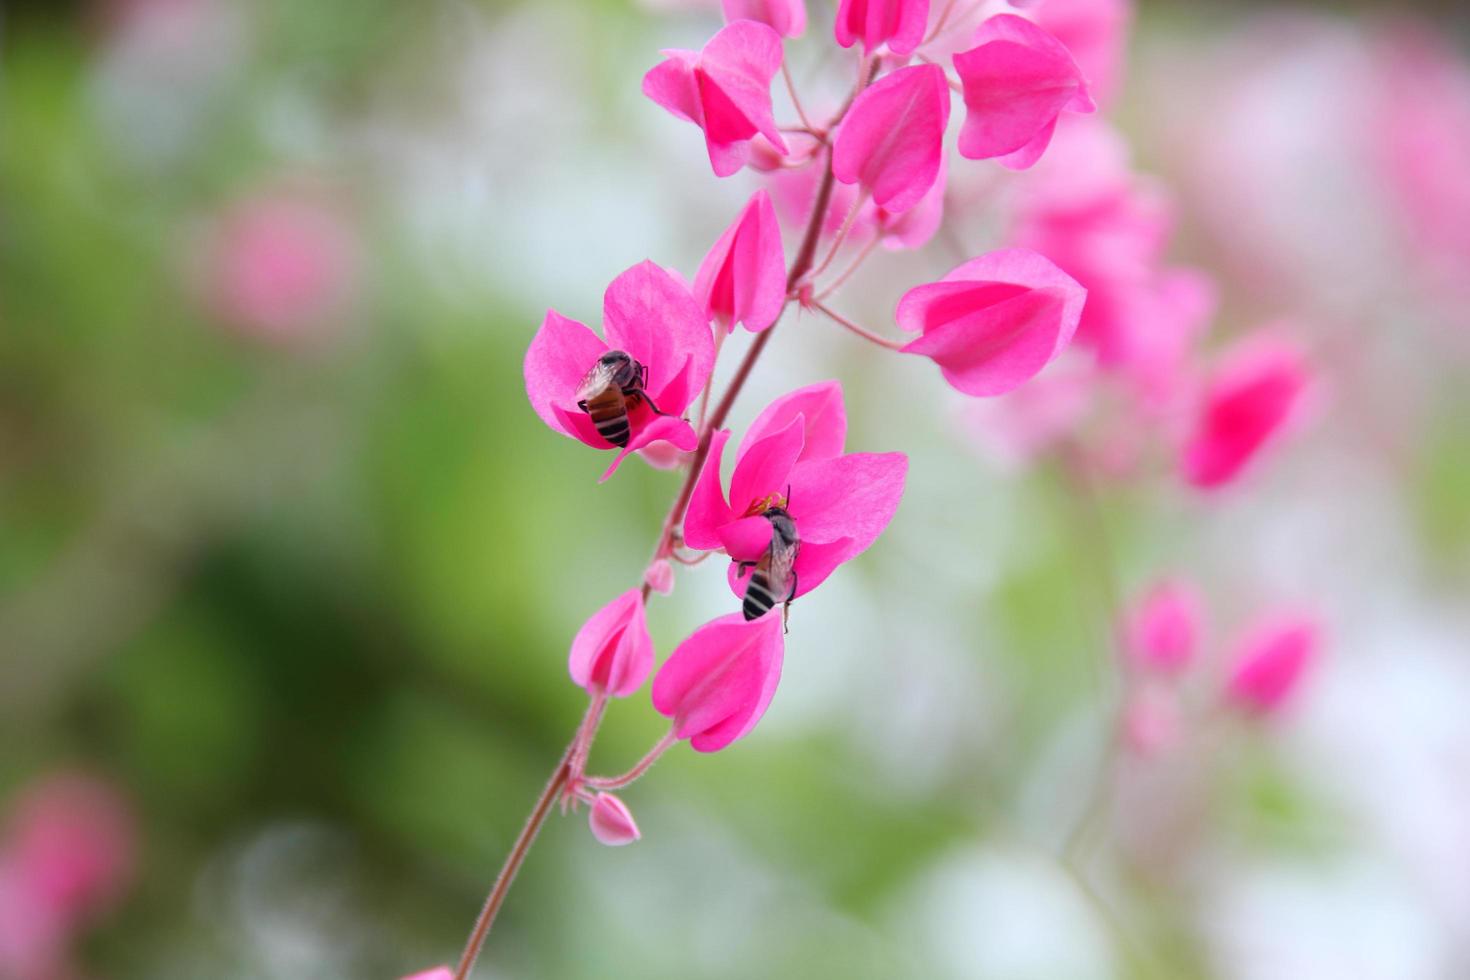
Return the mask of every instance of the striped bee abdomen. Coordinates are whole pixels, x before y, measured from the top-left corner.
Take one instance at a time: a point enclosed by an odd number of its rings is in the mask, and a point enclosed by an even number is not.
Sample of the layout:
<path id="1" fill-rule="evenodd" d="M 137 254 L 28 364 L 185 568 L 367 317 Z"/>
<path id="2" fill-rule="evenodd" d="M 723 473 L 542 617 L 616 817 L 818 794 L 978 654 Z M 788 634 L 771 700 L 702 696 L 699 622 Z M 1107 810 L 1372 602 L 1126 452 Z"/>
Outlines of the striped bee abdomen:
<path id="1" fill-rule="evenodd" d="M 743 601 L 742 611 L 745 620 L 749 621 L 758 618 L 771 610 L 778 600 L 772 593 L 771 585 L 764 569 L 758 566 L 748 581 Z"/>
<path id="2" fill-rule="evenodd" d="M 625 397 L 620 389 L 614 385 L 610 385 L 601 392 L 586 402 L 586 409 L 600 435 L 610 443 L 620 448 L 627 447 L 630 436 L 630 429 Z"/>

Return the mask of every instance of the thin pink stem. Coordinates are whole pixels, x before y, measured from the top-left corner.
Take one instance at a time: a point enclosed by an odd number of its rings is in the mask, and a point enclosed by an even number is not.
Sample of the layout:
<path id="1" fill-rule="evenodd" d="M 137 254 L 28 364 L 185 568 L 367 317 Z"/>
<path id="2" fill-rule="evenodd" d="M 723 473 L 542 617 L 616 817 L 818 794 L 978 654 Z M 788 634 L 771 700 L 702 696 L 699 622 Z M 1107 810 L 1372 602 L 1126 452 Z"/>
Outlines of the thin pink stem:
<path id="1" fill-rule="evenodd" d="M 825 139 L 825 133 L 820 132 L 811 122 L 804 110 L 797 92 L 787 61 L 783 58 L 781 70 L 794 107 L 802 123 L 811 134 L 819 139 Z"/>
<path id="2" fill-rule="evenodd" d="M 646 773 L 668 749 L 675 745 L 679 740 L 672 730 L 663 736 L 635 766 L 624 774 L 614 777 L 589 777 L 582 781 L 588 786 L 600 790 L 615 790 L 630 784 Z"/>
<path id="3" fill-rule="evenodd" d="M 881 235 L 875 234 L 864 246 L 856 257 L 843 272 L 824 289 L 816 294 L 815 299 L 820 300 L 827 298 L 848 280 L 871 254 L 879 243 Z"/>
<path id="4" fill-rule="evenodd" d="M 497 877 L 472 930 L 453 980 L 467 980 L 519 870 L 569 777 L 571 760 L 588 727 L 600 716 L 602 706 L 594 696 L 575 734 L 544 787 Z"/>
<path id="5" fill-rule="evenodd" d="M 854 224 L 859 213 L 868 200 L 869 194 L 865 189 L 855 200 L 821 263 L 809 273 L 806 278 L 814 279 L 827 269 L 836 256 Z"/>
<path id="6" fill-rule="evenodd" d="M 838 314 L 819 302 L 813 300 L 810 306 L 825 315 L 836 323 L 863 338 L 887 349 L 897 351 L 905 346 L 905 342 L 890 340 L 864 328 Z"/>

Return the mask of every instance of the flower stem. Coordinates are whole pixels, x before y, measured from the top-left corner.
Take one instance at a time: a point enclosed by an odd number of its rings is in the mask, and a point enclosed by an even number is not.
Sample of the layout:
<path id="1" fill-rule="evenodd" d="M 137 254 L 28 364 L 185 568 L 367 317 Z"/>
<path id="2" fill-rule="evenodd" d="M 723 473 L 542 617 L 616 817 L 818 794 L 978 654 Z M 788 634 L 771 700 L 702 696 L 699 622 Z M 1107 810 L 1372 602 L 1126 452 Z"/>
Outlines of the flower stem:
<path id="1" fill-rule="evenodd" d="M 845 283 L 869 257 L 881 240 L 881 234 L 875 234 L 865 245 L 849 266 L 827 286 L 815 295 L 815 300 L 821 300 L 827 298 Z"/>
<path id="2" fill-rule="evenodd" d="M 663 736 L 635 766 L 624 774 L 614 777 L 589 777 L 582 781 L 588 786 L 600 790 L 609 790 L 621 788 L 635 781 L 647 772 L 667 750 L 679 741 L 672 730 Z"/>
<path id="3" fill-rule="evenodd" d="M 497 877 L 472 930 L 454 976 L 454 980 L 467 980 L 519 869 L 568 780 L 573 757 L 590 727 L 594 729 L 606 699 L 594 697 L 575 734 L 544 787 Z"/>
<path id="4" fill-rule="evenodd" d="M 814 299 L 810 304 L 812 308 L 825 315 L 833 321 L 859 336 L 873 343 L 893 351 L 899 351 L 907 345 L 900 341 L 890 340 L 854 323 Z"/>
<path id="5" fill-rule="evenodd" d="M 803 125 L 810 134 L 819 139 L 825 139 L 825 134 L 818 131 L 813 125 L 804 110 L 796 89 L 787 61 L 783 58 L 781 69 L 795 110 Z"/>

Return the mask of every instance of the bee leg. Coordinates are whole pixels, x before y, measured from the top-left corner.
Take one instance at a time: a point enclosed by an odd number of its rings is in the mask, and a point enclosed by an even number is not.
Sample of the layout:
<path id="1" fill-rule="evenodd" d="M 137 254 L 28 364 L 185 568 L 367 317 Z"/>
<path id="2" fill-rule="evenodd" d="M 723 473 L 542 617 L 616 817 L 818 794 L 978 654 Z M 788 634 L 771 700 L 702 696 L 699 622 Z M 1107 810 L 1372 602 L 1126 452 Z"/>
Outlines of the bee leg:
<path id="1" fill-rule="evenodd" d="M 671 414 L 662 411 L 645 392 L 639 392 L 640 397 L 646 402 L 655 414 L 662 416 L 668 416 Z"/>
<path id="2" fill-rule="evenodd" d="M 789 634 L 789 609 L 794 600 L 798 585 L 799 580 L 797 575 L 793 570 L 792 575 L 792 586 L 787 598 L 783 605 L 783 635 Z"/>

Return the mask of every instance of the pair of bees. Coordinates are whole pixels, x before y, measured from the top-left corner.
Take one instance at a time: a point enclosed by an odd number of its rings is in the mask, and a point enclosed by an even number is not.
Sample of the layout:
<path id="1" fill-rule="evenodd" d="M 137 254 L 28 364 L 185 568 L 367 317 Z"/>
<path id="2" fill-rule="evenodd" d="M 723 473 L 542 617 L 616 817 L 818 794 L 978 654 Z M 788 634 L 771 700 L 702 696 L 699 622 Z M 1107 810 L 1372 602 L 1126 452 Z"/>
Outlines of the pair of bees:
<path id="1" fill-rule="evenodd" d="M 577 406 L 589 415 L 598 433 L 612 445 L 625 449 L 630 439 L 629 413 L 645 402 L 655 414 L 665 415 L 647 394 L 648 369 L 624 351 L 612 350 L 603 354 L 584 377 L 577 390 Z M 755 619 L 770 611 L 778 602 L 782 603 L 784 617 L 798 585 L 794 564 L 800 545 L 795 523 L 785 507 L 790 501 L 785 499 L 782 506 L 768 506 L 759 513 L 771 523 L 771 543 L 759 559 L 739 563 L 741 572 L 753 568 L 743 597 L 742 612 L 746 621 Z"/>

